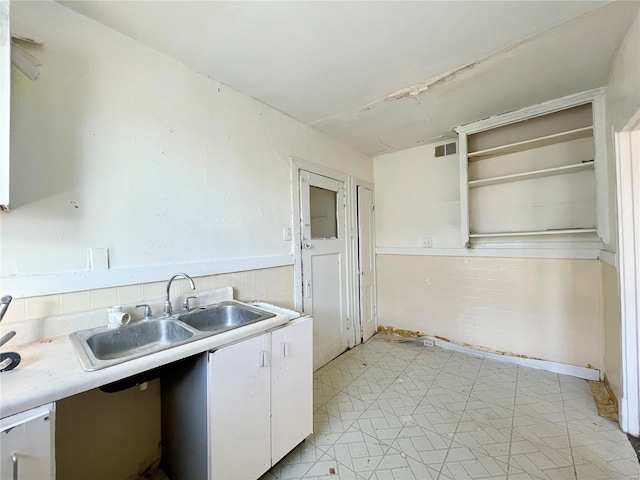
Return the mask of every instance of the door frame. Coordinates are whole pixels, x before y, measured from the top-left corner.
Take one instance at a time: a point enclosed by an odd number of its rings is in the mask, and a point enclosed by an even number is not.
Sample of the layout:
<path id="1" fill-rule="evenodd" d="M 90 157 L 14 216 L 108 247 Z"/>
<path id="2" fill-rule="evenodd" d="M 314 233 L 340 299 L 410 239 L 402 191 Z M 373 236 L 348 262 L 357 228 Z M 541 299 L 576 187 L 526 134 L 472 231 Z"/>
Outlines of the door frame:
<path id="1" fill-rule="evenodd" d="M 352 348 L 355 344 L 356 333 L 355 316 L 357 305 L 353 305 L 356 300 L 353 294 L 355 277 L 354 270 L 355 264 L 357 269 L 357 257 L 354 264 L 354 240 L 355 222 L 352 203 L 354 199 L 352 178 L 347 174 L 294 157 L 290 157 L 291 165 L 292 207 L 292 230 L 294 265 L 294 295 L 295 309 L 301 311 L 303 304 L 302 251 L 300 186 L 299 182 L 300 172 L 305 171 L 330 178 L 343 183 L 345 191 L 345 220 L 346 246 L 345 250 L 346 260 L 346 311 L 347 347 Z"/>
<path id="2" fill-rule="evenodd" d="M 354 177 L 353 182 L 354 202 L 353 202 L 355 225 L 354 247 L 356 280 L 354 287 L 354 293 L 356 301 L 356 314 L 354 318 L 358 319 L 356 331 L 356 335 L 354 339 L 355 344 L 362 344 L 363 333 L 360 283 L 359 272 L 360 265 L 359 246 L 359 242 L 360 228 L 358 212 L 358 187 L 364 187 L 372 192 L 372 202 L 375 207 L 375 191 L 374 184 Z M 372 240 L 373 252 L 373 288 L 374 314 L 376 329 L 378 325 L 377 306 L 377 276 L 375 247 L 376 243 L 375 230 L 375 209 L 372 215 L 372 228 L 373 236 Z"/>
<path id="3" fill-rule="evenodd" d="M 638 148 L 633 148 L 634 135 L 640 135 L 640 110 L 622 131 L 614 133 L 616 168 L 616 190 L 618 230 L 618 266 L 621 326 L 621 364 L 622 390 L 619 408 L 621 430 L 635 436 L 640 436 L 640 238 L 637 233 L 640 226 L 640 213 L 634 203 L 634 189 L 637 196 L 639 182 L 636 177 L 640 164 L 640 152 Z"/>

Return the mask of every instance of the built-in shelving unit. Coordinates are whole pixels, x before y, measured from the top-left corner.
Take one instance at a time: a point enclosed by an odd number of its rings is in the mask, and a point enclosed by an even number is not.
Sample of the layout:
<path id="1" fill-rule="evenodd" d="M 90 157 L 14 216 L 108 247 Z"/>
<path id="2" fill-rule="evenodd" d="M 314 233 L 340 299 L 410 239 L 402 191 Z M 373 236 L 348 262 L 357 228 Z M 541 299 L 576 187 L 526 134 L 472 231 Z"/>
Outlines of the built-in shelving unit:
<path id="1" fill-rule="evenodd" d="M 582 234 L 597 233 L 597 228 L 577 228 L 575 229 L 556 229 L 537 231 L 500 232 L 494 233 L 471 233 L 469 236 L 473 238 L 509 237 L 524 236 L 558 235 L 575 234 Z"/>
<path id="2" fill-rule="evenodd" d="M 473 152 L 468 153 L 468 161 L 475 161 L 495 156 L 518 152 L 528 149 L 537 148 L 582 138 L 591 137 L 593 134 L 593 127 L 589 126 L 561 132 L 532 139 L 513 143 Z"/>
<path id="3" fill-rule="evenodd" d="M 473 188 L 498 184 L 503 183 L 544 177 L 552 175 L 566 174 L 586 170 L 593 170 L 594 166 L 592 161 L 587 161 L 582 163 L 544 169 L 531 171 L 521 173 L 487 178 L 480 180 L 472 180 L 468 182 L 469 188 Z"/>
<path id="4" fill-rule="evenodd" d="M 461 199 L 464 243 L 526 242 L 523 237 L 541 237 L 536 243 L 547 241 L 597 241 L 596 173 L 598 169 L 595 140 L 594 102 L 600 101 L 601 91 L 591 91 L 466 125 L 458 128 L 461 174 Z"/>

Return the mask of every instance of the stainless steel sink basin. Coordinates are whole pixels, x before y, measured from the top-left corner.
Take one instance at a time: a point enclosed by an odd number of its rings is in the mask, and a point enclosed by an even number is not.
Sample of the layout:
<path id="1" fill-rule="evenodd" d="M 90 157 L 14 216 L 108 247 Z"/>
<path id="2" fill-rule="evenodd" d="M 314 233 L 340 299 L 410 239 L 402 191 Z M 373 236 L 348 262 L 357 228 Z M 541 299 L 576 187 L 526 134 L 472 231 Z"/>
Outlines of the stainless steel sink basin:
<path id="1" fill-rule="evenodd" d="M 86 369 L 91 370 L 111 365 L 136 358 L 189 342 L 197 333 L 183 324 L 172 319 L 157 319 L 144 321 L 116 328 L 102 328 L 78 332 L 70 335 L 80 353 L 81 360 Z"/>
<path id="2" fill-rule="evenodd" d="M 248 306 L 229 301 L 230 302 L 222 302 L 213 306 L 205 307 L 178 316 L 177 319 L 198 330 L 219 333 L 250 324 L 275 316 L 275 314 L 252 308 Z"/>
<path id="3" fill-rule="evenodd" d="M 76 332 L 70 335 L 84 369 L 90 371 L 107 367 L 234 329 L 276 316 L 275 314 L 234 301 L 226 301 L 187 312 L 178 313 L 171 316 L 157 317 L 114 328 L 102 327 Z"/>

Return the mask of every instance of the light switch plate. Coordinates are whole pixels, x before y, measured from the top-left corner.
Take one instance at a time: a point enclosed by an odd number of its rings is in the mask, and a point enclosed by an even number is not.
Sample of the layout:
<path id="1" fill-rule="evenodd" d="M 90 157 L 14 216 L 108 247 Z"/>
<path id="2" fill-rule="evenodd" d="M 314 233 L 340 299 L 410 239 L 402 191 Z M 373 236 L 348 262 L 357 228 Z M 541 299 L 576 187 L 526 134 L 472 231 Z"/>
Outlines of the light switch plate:
<path id="1" fill-rule="evenodd" d="M 421 244 L 422 248 L 431 248 L 432 246 L 432 237 L 422 237 Z"/>
<path id="2" fill-rule="evenodd" d="M 108 248 L 91 248 L 88 253 L 89 255 L 89 270 L 105 270 L 109 269 L 109 252 Z"/>

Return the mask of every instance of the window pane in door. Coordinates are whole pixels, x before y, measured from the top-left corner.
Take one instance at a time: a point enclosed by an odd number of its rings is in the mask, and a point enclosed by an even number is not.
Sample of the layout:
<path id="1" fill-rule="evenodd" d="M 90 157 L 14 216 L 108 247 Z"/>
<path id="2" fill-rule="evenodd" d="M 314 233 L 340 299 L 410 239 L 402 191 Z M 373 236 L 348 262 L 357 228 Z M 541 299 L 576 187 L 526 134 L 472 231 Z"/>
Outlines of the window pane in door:
<path id="1" fill-rule="evenodd" d="M 310 186 L 310 213 L 311 235 L 312 239 L 333 238 L 338 238 L 337 227 L 337 192 L 313 186 Z"/>

